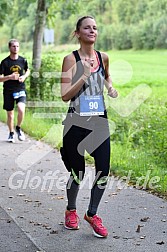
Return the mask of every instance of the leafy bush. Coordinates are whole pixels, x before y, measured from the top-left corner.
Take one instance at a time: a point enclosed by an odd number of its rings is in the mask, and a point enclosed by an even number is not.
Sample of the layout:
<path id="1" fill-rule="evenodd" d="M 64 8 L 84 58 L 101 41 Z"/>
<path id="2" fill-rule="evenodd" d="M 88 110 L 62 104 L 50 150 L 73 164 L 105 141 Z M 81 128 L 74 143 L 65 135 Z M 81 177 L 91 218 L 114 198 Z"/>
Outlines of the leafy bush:
<path id="1" fill-rule="evenodd" d="M 57 95 L 60 94 L 60 72 L 61 68 L 58 57 L 57 56 L 55 52 L 50 51 L 49 53 L 45 54 L 42 55 L 42 60 L 41 67 L 39 72 L 39 76 L 36 80 L 36 84 L 38 87 L 38 92 L 39 92 L 36 98 L 36 100 L 47 101 L 54 101 L 57 99 Z M 30 94 L 28 97 L 29 100 L 31 100 Z M 28 89 L 28 93 L 29 95 L 29 91 Z"/>
<path id="2" fill-rule="evenodd" d="M 130 49 L 132 46 L 130 35 L 130 30 L 129 26 L 122 25 L 118 27 L 115 25 L 108 25 L 101 27 L 100 28 L 99 37 L 96 44 L 96 47 L 103 50 L 107 50 L 116 49 L 121 50 L 126 49 Z"/>
<path id="3" fill-rule="evenodd" d="M 70 35 L 72 34 L 73 28 L 72 24 L 68 22 L 69 23 L 64 23 L 62 29 L 62 33 L 60 39 L 60 44 L 64 44 L 68 43 L 69 40 L 70 42 Z"/>
<path id="4" fill-rule="evenodd" d="M 130 30 L 129 26 L 123 25 L 118 26 L 120 27 L 114 27 L 112 34 L 112 44 L 114 49 L 122 50 L 126 49 L 130 49 L 132 46 L 130 35 Z"/>
<path id="5" fill-rule="evenodd" d="M 167 20 L 166 16 L 163 16 L 157 20 L 154 24 L 155 41 L 155 48 L 167 48 Z"/>
<path id="6" fill-rule="evenodd" d="M 107 50 L 111 50 L 112 48 L 112 25 L 107 25 L 105 26 L 99 26 L 98 28 L 99 36 L 96 43 L 96 48 L 100 50 L 101 49 L 107 51 Z"/>
<path id="7" fill-rule="evenodd" d="M 60 73 L 59 75 L 61 69 L 60 66 L 60 65 L 55 52 L 49 52 L 48 54 L 44 55 L 43 54 L 42 61 L 40 72 L 40 80 L 39 84 L 40 88 L 40 99 L 44 101 L 52 101 L 56 100 L 57 93 L 58 94 L 60 94 Z"/>

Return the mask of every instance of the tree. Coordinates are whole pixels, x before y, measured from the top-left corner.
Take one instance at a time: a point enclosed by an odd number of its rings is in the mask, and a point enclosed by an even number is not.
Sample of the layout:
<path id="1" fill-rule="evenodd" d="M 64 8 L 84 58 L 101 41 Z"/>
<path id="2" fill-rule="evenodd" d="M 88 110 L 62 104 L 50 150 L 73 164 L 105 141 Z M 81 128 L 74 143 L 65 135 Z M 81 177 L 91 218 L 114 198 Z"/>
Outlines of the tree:
<path id="1" fill-rule="evenodd" d="M 10 11 L 11 5 L 12 3 L 8 1 L 4 0 L 1 0 L 0 3 L 0 26 L 2 26 L 5 19 Z"/>
<path id="2" fill-rule="evenodd" d="M 33 45 L 33 59 L 32 64 L 33 68 L 35 71 L 39 71 L 41 64 L 41 55 L 42 49 L 43 33 L 46 21 L 46 4 L 45 0 L 38 0 L 38 2 L 36 14 L 36 21 L 34 34 Z"/>
<path id="3" fill-rule="evenodd" d="M 30 86 L 30 93 L 31 99 L 40 99 L 39 94 L 40 94 L 39 89 L 38 77 L 37 79 L 38 75 L 41 65 L 42 43 L 43 41 L 43 35 L 47 17 L 49 7 L 51 9 L 50 16 L 53 17 L 53 13 L 63 10 L 73 10 L 73 13 L 77 8 L 77 6 L 78 0 L 73 1 L 71 0 L 63 0 L 59 1 L 49 0 L 46 3 L 46 0 L 38 0 L 37 2 L 36 21 L 34 33 L 33 44 L 33 49 L 32 68 L 33 74 L 31 75 Z M 55 7 L 53 12 L 53 6 Z M 35 72 L 36 73 L 38 74 L 36 76 Z"/>
<path id="4" fill-rule="evenodd" d="M 42 49 L 43 33 L 46 21 L 46 1 L 44 0 L 38 0 L 36 14 L 36 21 L 34 34 L 33 43 L 33 50 L 32 67 L 32 71 L 35 72 L 39 72 L 39 71 L 41 64 L 41 55 Z M 38 87 L 39 86 L 37 80 L 34 75 L 31 75 L 30 88 L 30 94 L 32 98 L 38 97 L 38 92 L 39 94 Z"/>
<path id="5" fill-rule="evenodd" d="M 10 0 L 12 1 L 7 1 L 4 3 L 0 3 L 0 24 L 6 22 L 10 30 L 10 37 L 12 38 L 16 36 L 17 35 L 16 28 L 17 25 L 23 18 L 24 20 L 27 15 L 27 10 L 29 6 L 32 2 L 36 2 L 33 0 L 29 0 L 29 2 L 22 0 Z"/>

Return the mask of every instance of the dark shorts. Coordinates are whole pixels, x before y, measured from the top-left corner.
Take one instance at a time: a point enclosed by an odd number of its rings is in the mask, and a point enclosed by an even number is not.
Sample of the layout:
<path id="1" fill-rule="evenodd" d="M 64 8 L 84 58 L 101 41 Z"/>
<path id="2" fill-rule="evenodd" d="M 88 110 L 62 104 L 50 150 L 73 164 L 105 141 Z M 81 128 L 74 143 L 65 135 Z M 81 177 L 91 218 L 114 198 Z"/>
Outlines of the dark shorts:
<path id="1" fill-rule="evenodd" d="M 3 109 L 7 111 L 12 111 L 14 109 L 15 103 L 18 104 L 19 102 L 26 103 L 26 96 L 22 96 L 18 98 L 14 99 L 13 94 L 13 92 L 5 91 L 3 93 L 4 104 L 3 105 Z"/>

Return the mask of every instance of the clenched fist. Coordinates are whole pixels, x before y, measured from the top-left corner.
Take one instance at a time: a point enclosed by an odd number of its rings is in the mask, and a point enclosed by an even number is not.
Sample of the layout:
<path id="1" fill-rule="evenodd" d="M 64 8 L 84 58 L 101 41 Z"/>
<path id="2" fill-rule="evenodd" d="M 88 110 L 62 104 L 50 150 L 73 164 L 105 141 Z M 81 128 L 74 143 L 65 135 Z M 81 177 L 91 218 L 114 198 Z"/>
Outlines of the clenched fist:
<path id="1" fill-rule="evenodd" d="M 113 87 L 109 87 L 108 91 L 108 95 L 113 98 L 116 98 L 118 95 L 117 89 L 116 91 Z"/>

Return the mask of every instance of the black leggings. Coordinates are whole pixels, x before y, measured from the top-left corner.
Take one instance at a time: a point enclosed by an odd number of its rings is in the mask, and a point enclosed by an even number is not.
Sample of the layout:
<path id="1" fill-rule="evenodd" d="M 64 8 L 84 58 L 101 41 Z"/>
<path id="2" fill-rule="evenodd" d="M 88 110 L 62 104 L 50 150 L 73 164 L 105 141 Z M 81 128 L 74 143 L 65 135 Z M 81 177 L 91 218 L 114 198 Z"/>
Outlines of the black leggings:
<path id="1" fill-rule="evenodd" d="M 91 191 L 91 197 L 89 206 L 88 210 L 92 215 L 96 214 L 97 209 L 101 198 L 105 189 L 109 172 L 110 162 L 110 138 L 108 122 L 106 118 L 96 117 L 98 118 L 91 118 L 88 120 L 84 120 L 84 123 L 71 121 L 69 125 L 65 124 L 63 140 L 63 149 L 64 147 L 66 157 L 70 166 L 71 170 L 70 178 L 67 184 L 67 192 L 68 204 L 67 209 L 76 209 L 76 200 L 79 188 L 80 183 L 84 177 L 85 171 L 85 160 L 84 156 L 85 150 L 94 158 L 95 164 L 95 179 Z"/>

